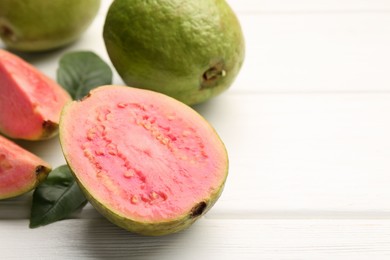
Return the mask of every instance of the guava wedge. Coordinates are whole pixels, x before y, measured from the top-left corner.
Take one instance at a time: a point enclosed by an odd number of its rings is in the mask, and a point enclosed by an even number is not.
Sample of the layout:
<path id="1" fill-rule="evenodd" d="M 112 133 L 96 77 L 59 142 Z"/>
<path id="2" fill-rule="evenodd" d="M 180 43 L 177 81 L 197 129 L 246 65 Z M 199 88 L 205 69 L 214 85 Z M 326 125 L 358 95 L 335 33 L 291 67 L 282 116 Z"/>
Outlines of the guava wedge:
<path id="1" fill-rule="evenodd" d="M 7 51 L 0 49 L 0 132 L 9 137 L 17 139 L 34 140 L 39 140 L 52 137 L 58 133 L 58 124 L 61 111 L 64 104 L 72 99 L 65 90 L 53 80 L 19 57 Z"/>
<path id="2" fill-rule="evenodd" d="M 209 210 L 221 195 L 228 173 L 228 156 L 224 144 L 210 124 L 194 110 L 186 105 L 166 95 L 151 91 L 123 86 L 108 85 L 96 88 L 83 100 L 70 102 L 64 107 L 60 122 L 60 141 L 65 158 L 87 198 L 98 211 L 113 223 L 132 232 L 153 236 L 170 234 L 187 228 Z"/>
<path id="3" fill-rule="evenodd" d="M 15 143 L 0 135 L 0 200 L 15 197 L 26 193 L 32 190 L 44 180 L 45 180 L 51 170 L 51 166 L 46 162 L 37 156 L 26 150 Z"/>

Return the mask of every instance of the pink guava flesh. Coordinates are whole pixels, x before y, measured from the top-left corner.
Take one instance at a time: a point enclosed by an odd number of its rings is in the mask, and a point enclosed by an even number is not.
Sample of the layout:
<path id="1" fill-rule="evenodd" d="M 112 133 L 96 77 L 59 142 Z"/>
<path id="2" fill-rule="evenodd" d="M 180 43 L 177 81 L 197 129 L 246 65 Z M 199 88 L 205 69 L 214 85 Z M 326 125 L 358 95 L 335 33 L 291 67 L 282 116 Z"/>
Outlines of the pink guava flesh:
<path id="1" fill-rule="evenodd" d="M 59 119 L 61 110 L 65 103 L 71 100 L 70 96 L 62 87 L 22 59 L 11 53 L 0 49 L 0 132 L 10 137 L 20 139 L 34 140 L 48 138 L 55 134 L 58 127 Z"/>
<path id="2" fill-rule="evenodd" d="M 11 198 L 25 193 L 31 190 L 38 185 L 41 181 L 45 179 L 51 168 L 48 163 L 11 141 L 0 135 L 0 199 Z"/>
<path id="3" fill-rule="evenodd" d="M 60 138 L 65 157 L 81 184 L 91 196 L 117 214 L 141 222 L 154 222 L 169 221 L 188 214 L 201 215 L 209 198 L 220 191 L 227 176 L 228 160 L 225 148 L 215 131 L 202 117 L 189 107 L 167 96 L 150 91 L 118 86 L 104 86 L 96 89 L 85 99 L 65 106 L 60 124 Z"/>

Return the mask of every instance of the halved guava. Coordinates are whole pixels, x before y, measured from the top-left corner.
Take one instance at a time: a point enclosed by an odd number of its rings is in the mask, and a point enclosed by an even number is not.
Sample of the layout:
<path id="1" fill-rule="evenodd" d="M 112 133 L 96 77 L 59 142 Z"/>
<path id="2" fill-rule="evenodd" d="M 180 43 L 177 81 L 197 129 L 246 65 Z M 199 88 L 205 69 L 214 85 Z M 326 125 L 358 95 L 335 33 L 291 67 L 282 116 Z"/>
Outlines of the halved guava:
<path id="1" fill-rule="evenodd" d="M 224 144 L 210 124 L 190 107 L 166 95 L 151 91 L 122 86 L 110 86 L 95 88 L 84 100 L 72 102 L 65 106 L 60 121 L 60 140 L 64 155 L 77 180 L 91 203 L 100 213 L 119 226 L 130 231 L 146 235 L 163 235 L 179 231 L 189 226 L 212 207 L 222 192 L 228 173 L 228 156 Z"/>
<path id="2" fill-rule="evenodd" d="M 37 156 L 26 150 L 15 143 L 0 135 L 0 199 L 4 199 L 19 196 L 33 189 L 43 181 L 51 170 L 51 166 L 46 162 Z"/>
<path id="3" fill-rule="evenodd" d="M 64 104 L 72 99 L 67 92 L 53 80 L 19 57 L 7 51 L 0 49 L 0 132 L 7 136 L 17 139 L 36 140 L 49 138 L 58 133 L 58 124 L 61 111 Z"/>

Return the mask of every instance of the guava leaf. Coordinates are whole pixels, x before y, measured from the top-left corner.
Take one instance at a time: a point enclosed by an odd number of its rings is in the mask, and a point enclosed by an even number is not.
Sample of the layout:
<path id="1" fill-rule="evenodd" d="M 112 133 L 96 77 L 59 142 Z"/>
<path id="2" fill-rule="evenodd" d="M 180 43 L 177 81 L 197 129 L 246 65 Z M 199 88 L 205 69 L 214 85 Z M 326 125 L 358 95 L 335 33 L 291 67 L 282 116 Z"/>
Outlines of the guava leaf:
<path id="1" fill-rule="evenodd" d="M 64 54 L 59 61 L 59 66 L 57 70 L 57 82 L 65 89 L 66 89 L 73 99 L 78 100 L 84 97 L 94 88 L 99 86 L 112 84 L 113 73 L 109 65 L 105 62 L 96 54 L 90 51 L 77 51 Z"/>
<path id="2" fill-rule="evenodd" d="M 66 165 L 62 165 L 51 172 L 45 181 L 40 184 L 35 190 L 33 194 L 33 199 L 30 220 L 30 228 L 33 228 L 46 225 L 68 217 L 72 213 L 84 206 L 88 202 L 80 189 L 71 172 L 70 168 Z"/>

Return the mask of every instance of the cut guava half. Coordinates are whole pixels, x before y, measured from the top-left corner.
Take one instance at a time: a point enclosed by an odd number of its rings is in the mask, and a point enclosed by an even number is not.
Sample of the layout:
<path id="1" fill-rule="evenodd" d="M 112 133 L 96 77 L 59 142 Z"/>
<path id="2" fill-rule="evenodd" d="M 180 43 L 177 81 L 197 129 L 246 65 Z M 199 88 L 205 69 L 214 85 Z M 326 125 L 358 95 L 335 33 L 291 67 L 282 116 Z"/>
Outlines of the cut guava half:
<path id="1" fill-rule="evenodd" d="M 225 146 L 213 127 L 192 108 L 166 95 L 151 91 L 123 86 L 109 86 L 96 87 L 84 100 L 71 102 L 64 107 L 60 122 L 60 140 L 64 155 L 78 182 L 93 206 L 109 220 L 121 227 L 130 231 L 146 235 L 163 235 L 177 232 L 188 227 L 209 210 L 221 195 L 228 173 L 228 156 Z"/>

